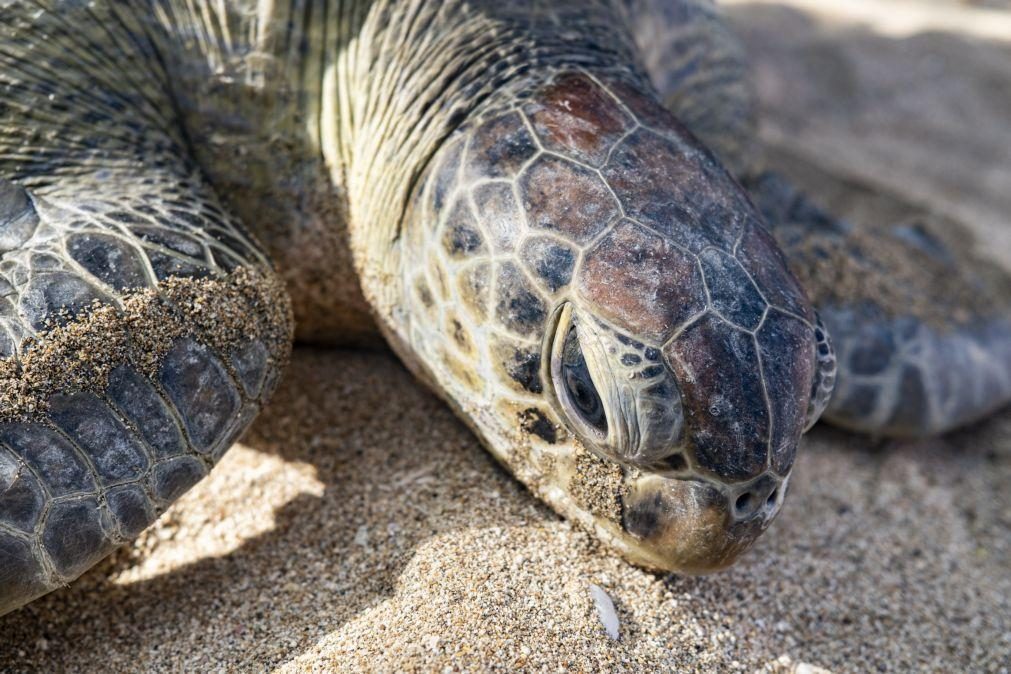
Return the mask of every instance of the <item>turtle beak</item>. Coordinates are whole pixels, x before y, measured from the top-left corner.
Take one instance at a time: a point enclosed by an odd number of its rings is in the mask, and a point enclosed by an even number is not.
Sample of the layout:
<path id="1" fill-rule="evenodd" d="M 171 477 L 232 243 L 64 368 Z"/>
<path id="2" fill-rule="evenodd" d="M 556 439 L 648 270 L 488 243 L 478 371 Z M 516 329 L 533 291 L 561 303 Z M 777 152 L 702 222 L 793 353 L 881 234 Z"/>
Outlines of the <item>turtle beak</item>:
<path id="1" fill-rule="evenodd" d="M 786 482 L 777 484 L 770 480 L 759 480 L 737 491 L 724 491 L 703 481 L 666 478 L 655 474 L 644 475 L 632 483 L 624 505 L 622 528 L 634 541 L 626 552 L 633 561 L 650 567 L 694 575 L 714 572 L 730 566 L 761 535 L 781 509 Z"/>

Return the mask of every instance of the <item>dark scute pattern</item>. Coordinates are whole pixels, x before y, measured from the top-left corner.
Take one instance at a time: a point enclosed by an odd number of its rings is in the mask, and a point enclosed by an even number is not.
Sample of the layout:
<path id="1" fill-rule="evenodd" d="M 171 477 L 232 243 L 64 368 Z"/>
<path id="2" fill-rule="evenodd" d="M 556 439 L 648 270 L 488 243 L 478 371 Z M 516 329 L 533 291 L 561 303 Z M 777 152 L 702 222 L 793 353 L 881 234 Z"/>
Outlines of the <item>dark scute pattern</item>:
<path id="1" fill-rule="evenodd" d="M 797 315 L 810 322 L 814 320 L 813 311 L 804 292 L 795 278 L 788 268 L 785 257 L 772 237 L 760 222 L 750 221 L 741 239 L 736 256 L 744 268 L 754 280 L 768 302 L 772 305 Z"/>
<path id="2" fill-rule="evenodd" d="M 502 325 L 518 334 L 526 336 L 535 336 L 547 317 L 547 310 L 544 302 L 531 287 L 524 275 L 513 263 L 505 263 L 500 267 L 497 282 L 496 317 Z"/>
<path id="3" fill-rule="evenodd" d="M 109 303 L 108 297 L 81 277 L 69 272 L 48 272 L 40 274 L 32 274 L 29 279 L 20 299 L 20 308 L 26 319 L 35 330 L 42 330 L 50 320 L 55 324 L 62 324 L 72 319 L 80 314 L 95 302 Z"/>
<path id="4" fill-rule="evenodd" d="M 225 229 L 214 227 L 205 227 L 203 232 L 211 235 L 225 246 L 233 259 L 237 259 L 235 255 L 246 260 L 254 260 L 257 256 L 255 252 L 248 243 L 242 240 L 237 236 Z"/>
<path id="5" fill-rule="evenodd" d="M 129 484 L 111 489 L 106 495 L 106 502 L 113 518 L 118 525 L 121 536 L 125 539 L 132 539 L 141 533 L 157 516 L 144 490 L 137 484 Z"/>
<path id="6" fill-rule="evenodd" d="M 483 239 L 467 199 L 461 198 L 456 201 L 447 217 L 442 240 L 444 250 L 451 258 L 460 259 L 478 253 L 486 252 Z"/>
<path id="7" fill-rule="evenodd" d="M 131 227 L 131 231 L 143 241 L 161 246 L 175 252 L 191 258 L 202 259 L 204 254 L 203 245 L 197 240 L 176 231 L 177 223 L 171 220 L 165 222 L 163 227 L 155 227 L 139 226 Z M 201 221 L 201 225 L 205 224 Z"/>
<path id="8" fill-rule="evenodd" d="M 109 235 L 89 232 L 72 234 L 67 241 L 67 248 L 70 256 L 95 277 L 119 291 L 144 287 L 148 285 L 143 263 L 139 251 L 121 239 Z"/>
<path id="9" fill-rule="evenodd" d="M 602 173 L 624 206 L 626 215 L 672 238 L 674 242 L 696 253 L 709 245 L 731 252 L 746 219 L 752 209 L 741 189 L 709 155 L 701 151 L 685 151 L 675 143 L 648 130 L 642 129 L 632 134 L 618 145 Z"/>
<path id="10" fill-rule="evenodd" d="M 44 270 L 58 270 L 62 269 L 66 266 L 62 260 L 52 254 L 34 251 L 30 253 L 29 264 L 33 271 Z"/>
<path id="11" fill-rule="evenodd" d="M 17 249 L 30 239 L 39 223 L 39 218 L 34 206 L 25 188 L 0 177 L 0 251 L 9 251 Z"/>
<path id="12" fill-rule="evenodd" d="M 577 243 L 584 243 L 592 239 L 620 214 L 619 206 L 614 197 L 597 174 L 585 168 L 553 156 L 543 156 L 537 160 L 525 171 L 520 180 L 521 196 L 531 227 L 556 232 Z"/>
<path id="13" fill-rule="evenodd" d="M 631 332 L 662 342 L 680 325 L 706 308 L 705 289 L 696 259 L 671 244 L 665 239 L 632 223 L 622 222 L 587 253 L 578 276 L 579 292 L 601 310 L 605 316 L 618 322 Z"/>
<path id="14" fill-rule="evenodd" d="M 634 122 L 612 96 L 585 75 L 567 74 L 560 77 L 539 93 L 523 108 L 545 148 L 566 155 L 598 167 L 606 161 L 609 150 Z"/>
<path id="15" fill-rule="evenodd" d="M 107 533 L 110 524 L 108 516 L 96 498 L 86 498 L 79 500 L 57 503 L 51 507 L 42 537 L 42 544 L 58 573 L 68 579 L 75 578 L 112 550 L 114 546 Z"/>
<path id="16" fill-rule="evenodd" d="M 206 470 L 203 464 L 196 458 L 192 456 L 181 456 L 155 466 L 152 477 L 152 486 L 155 497 L 162 505 L 168 505 L 178 498 L 206 475 Z"/>
<path id="17" fill-rule="evenodd" d="M 766 307 L 765 303 L 751 279 L 735 258 L 728 254 L 713 248 L 706 248 L 699 256 L 703 272 L 710 296 L 712 307 L 726 319 L 747 330 L 753 330 L 759 325 Z"/>
<path id="18" fill-rule="evenodd" d="M 468 150 L 468 176 L 475 179 L 486 178 L 512 178 L 519 170 L 539 149 L 518 112 L 511 112 L 482 123 L 473 134 Z"/>
<path id="19" fill-rule="evenodd" d="M 48 590 L 45 580 L 45 573 L 40 562 L 33 553 L 32 547 L 27 541 L 0 530 L 0 599 L 0 612 L 27 602 Z"/>
<path id="20" fill-rule="evenodd" d="M 263 343 L 258 340 L 251 340 L 233 351 L 231 359 L 232 365 L 247 396 L 255 398 L 259 395 L 269 364 L 269 354 Z"/>
<path id="21" fill-rule="evenodd" d="M 182 276 L 190 278 L 204 278 L 211 274 L 210 269 L 203 263 L 147 249 L 147 257 L 159 282 L 174 276 Z"/>
<path id="22" fill-rule="evenodd" d="M 232 254 L 216 247 L 212 247 L 210 250 L 212 260 L 225 272 L 229 273 L 246 264 L 243 260 Z"/>
<path id="23" fill-rule="evenodd" d="M 0 358 L 7 358 L 13 356 L 16 352 L 16 346 L 14 338 L 5 330 L 0 327 Z M 0 300 L 0 309 L 11 304 L 5 300 Z M 0 310 L 0 315 L 9 316 L 9 315 Z"/>
<path id="24" fill-rule="evenodd" d="M 786 475 L 792 466 L 799 440 L 805 424 L 815 367 L 814 338 L 812 329 L 797 319 L 773 309 L 756 335 L 761 357 L 765 385 L 771 407 L 772 432 L 770 445 L 772 468 L 781 475 Z"/>
<path id="25" fill-rule="evenodd" d="M 150 383 L 129 365 L 120 365 L 110 375 L 106 395 L 126 416 L 153 450 L 156 457 L 165 457 L 177 455 L 185 451 L 185 441 L 179 428 L 166 403 Z"/>
<path id="26" fill-rule="evenodd" d="M 134 436 L 132 431 L 123 424 L 103 401 L 91 393 L 77 393 L 69 395 L 60 394 L 50 397 L 50 414 L 53 422 L 77 444 L 89 457 L 103 484 L 107 485 L 121 481 L 136 479 L 146 472 L 149 462 L 142 446 Z"/>
<path id="27" fill-rule="evenodd" d="M 543 393 L 543 386 L 540 375 L 541 357 L 539 346 L 526 347 L 508 342 L 493 345 L 493 356 L 501 365 L 511 380 L 515 382 L 524 390 L 536 394 Z"/>
<path id="28" fill-rule="evenodd" d="M 554 425 L 541 411 L 535 408 L 528 408 L 519 415 L 520 426 L 528 433 L 535 435 L 550 444 L 556 443 L 558 439 L 557 431 Z"/>
<path id="29" fill-rule="evenodd" d="M 249 402 L 242 406 L 236 418 L 234 423 L 227 428 L 225 433 L 215 446 L 210 457 L 212 461 L 216 463 L 233 444 L 238 441 L 247 428 L 251 425 L 259 412 L 260 408 L 258 404 L 254 402 Z"/>
<path id="30" fill-rule="evenodd" d="M 74 492 L 93 492 L 96 487 L 89 468 L 75 447 L 55 431 L 38 424 L 13 424 L 0 429 L 0 440 L 14 451 L 35 471 L 47 488 L 50 495 L 55 497 Z"/>
<path id="31" fill-rule="evenodd" d="M 690 326 L 666 347 L 668 359 L 680 385 L 688 437 L 693 441 L 697 463 L 722 477 L 737 480 L 755 477 L 765 469 L 769 421 L 759 370 L 758 356 L 751 336 L 709 313 Z"/>
<path id="32" fill-rule="evenodd" d="M 159 376 L 159 380 L 184 420 L 189 438 L 197 451 L 206 453 L 211 450 L 214 443 L 222 437 L 229 423 L 238 411 L 240 404 L 239 394 L 221 363 L 209 348 L 189 338 L 182 338 L 176 342 L 165 358 Z"/>
<path id="33" fill-rule="evenodd" d="M 0 448 L 0 522 L 30 533 L 34 528 L 41 514 L 45 500 L 45 496 L 40 485 L 31 473 L 18 459 L 7 450 Z"/>
<path id="34" fill-rule="evenodd" d="M 549 238 L 530 238 L 524 245 L 522 252 L 522 258 L 529 271 L 537 279 L 551 292 L 555 292 L 569 284 L 571 280 L 576 257 L 575 253 L 571 248 Z"/>

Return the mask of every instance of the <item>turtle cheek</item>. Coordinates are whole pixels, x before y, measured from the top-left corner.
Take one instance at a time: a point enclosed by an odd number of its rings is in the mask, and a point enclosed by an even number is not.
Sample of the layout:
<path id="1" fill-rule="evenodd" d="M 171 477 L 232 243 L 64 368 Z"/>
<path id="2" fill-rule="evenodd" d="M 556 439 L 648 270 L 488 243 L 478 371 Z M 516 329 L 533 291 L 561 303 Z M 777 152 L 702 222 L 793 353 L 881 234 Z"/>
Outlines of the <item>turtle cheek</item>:
<path id="1" fill-rule="evenodd" d="M 633 549 L 639 551 L 641 562 L 649 566 L 686 574 L 705 574 L 727 568 L 754 542 L 767 527 L 771 518 L 761 517 L 742 518 L 735 514 L 734 499 L 710 484 L 698 481 L 667 479 L 656 475 L 644 477 L 632 485 L 626 497 L 621 526 L 634 541 Z"/>

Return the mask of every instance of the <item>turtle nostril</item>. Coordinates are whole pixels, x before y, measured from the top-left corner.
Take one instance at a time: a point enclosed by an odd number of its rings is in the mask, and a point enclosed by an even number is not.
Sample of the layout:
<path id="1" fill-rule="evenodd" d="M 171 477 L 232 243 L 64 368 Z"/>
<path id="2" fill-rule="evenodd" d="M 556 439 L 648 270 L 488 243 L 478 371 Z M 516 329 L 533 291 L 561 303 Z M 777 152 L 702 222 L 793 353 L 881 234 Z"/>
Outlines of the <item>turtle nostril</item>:
<path id="1" fill-rule="evenodd" d="M 751 519 L 761 514 L 766 517 L 770 516 L 776 511 L 778 503 L 779 487 L 775 486 L 769 491 L 759 486 L 743 492 L 734 500 L 734 515 L 738 520 Z"/>
<path id="2" fill-rule="evenodd" d="M 753 514 L 756 508 L 756 502 L 757 500 L 754 493 L 750 491 L 746 491 L 737 497 L 735 504 L 736 515 L 741 518 L 746 518 Z"/>

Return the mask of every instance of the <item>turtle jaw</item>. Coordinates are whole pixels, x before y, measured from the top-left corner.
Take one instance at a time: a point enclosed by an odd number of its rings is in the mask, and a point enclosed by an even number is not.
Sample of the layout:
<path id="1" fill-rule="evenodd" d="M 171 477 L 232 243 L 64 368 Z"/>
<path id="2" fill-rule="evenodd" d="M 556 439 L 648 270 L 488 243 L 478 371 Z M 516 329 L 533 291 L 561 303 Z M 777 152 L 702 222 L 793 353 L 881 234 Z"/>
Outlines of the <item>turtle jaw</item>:
<path id="1" fill-rule="evenodd" d="M 630 561 L 652 568 L 692 575 L 706 574 L 722 570 L 732 565 L 759 537 L 768 527 L 781 509 L 786 482 L 778 483 L 760 478 L 742 489 L 727 489 L 702 480 L 673 479 L 650 473 L 630 482 L 624 501 L 622 520 L 623 539 L 622 551 Z"/>
<path id="2" fill-rule="evenodd" d="M 730 566 L 770 524 L 782 506 L 786 480 L 766 469 L 732 479 L 699 465 L 690 434 L 686 436 L 679 386 L 667 368 L 647 357 L 658 349 L 617 333 L 576 303 L 567 301 L 559 305 L 547 320 L 542 347 L 542 365 L 546 391 L 558 416 L 573 434 L 573 456 L 584 450 L 596 456 L 604 471 L 620 475 L 620 516 L 602 520 L 599 513 L 579 512 L 580 517 L 592 516 L 596 528 L 606 530 L 604 537 L 631 562 L 651 568 L 693 574 L 714 572 Z M 576 506 L 586 488 L 578 471 L 566 481 Z"/>

